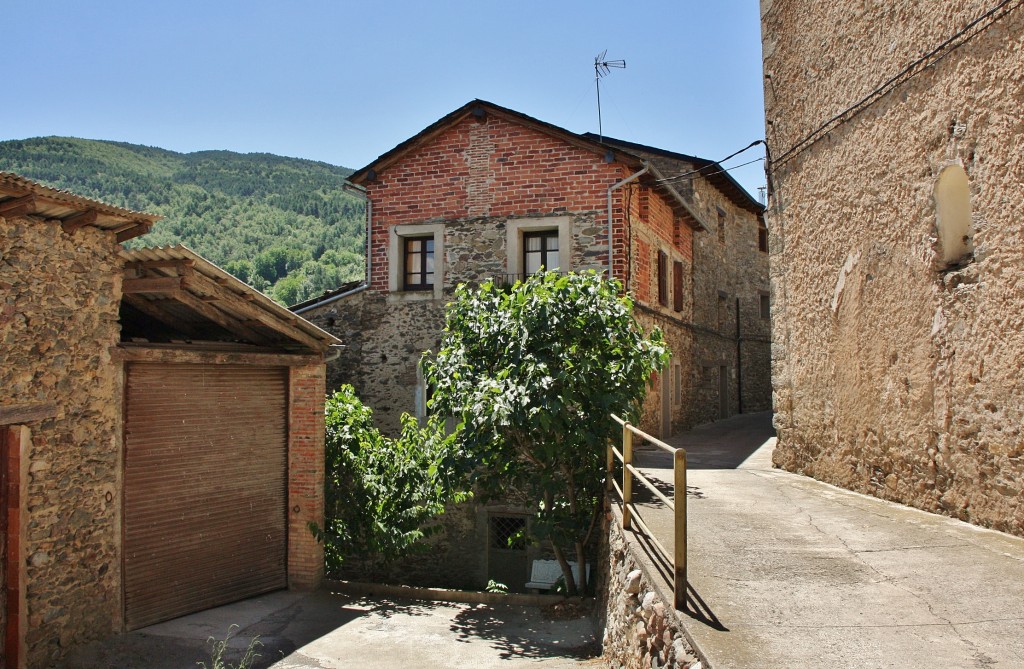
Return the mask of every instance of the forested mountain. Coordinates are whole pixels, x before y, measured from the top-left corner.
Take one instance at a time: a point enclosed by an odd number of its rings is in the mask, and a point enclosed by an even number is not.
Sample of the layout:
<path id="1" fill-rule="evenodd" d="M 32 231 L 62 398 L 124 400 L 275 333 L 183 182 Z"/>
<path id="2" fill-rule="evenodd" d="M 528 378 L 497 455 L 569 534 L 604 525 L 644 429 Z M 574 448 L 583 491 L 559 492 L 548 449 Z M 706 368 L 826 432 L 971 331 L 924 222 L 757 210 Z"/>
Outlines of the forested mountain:
<path id="1" fill-rule="evenodd" d="M 226 151 L 206 151 L 184 154 L 167 150 L 124 143 L 56 137 L 0 142 L 0 171 L 10 171 L 42 183 L 124 207 L 164 215 L 149 234 L 129 242 L 128 246 L 150 246 L 182 243 L 284 304 L 293 304 L 363 276 L 364 218 L 362 201 L 343 192 L 342 186 L 351 169 L 314 161 L 263 154 L 242 154 Z"/>

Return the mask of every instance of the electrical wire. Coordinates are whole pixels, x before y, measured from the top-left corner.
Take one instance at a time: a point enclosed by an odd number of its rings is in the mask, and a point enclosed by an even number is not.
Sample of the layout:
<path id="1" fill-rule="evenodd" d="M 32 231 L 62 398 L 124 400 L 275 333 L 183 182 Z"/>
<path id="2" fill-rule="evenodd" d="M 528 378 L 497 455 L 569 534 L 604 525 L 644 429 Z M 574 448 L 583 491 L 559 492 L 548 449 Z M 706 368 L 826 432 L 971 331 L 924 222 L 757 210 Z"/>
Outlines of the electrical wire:
<path id="1" fill-rule="evenodd" d="M 911 63 L 851 106 L 827 120 L 768 164 L 771 171 L 775 166 L 784 164 L 829 133 L 833 129 L 847 122 L 874 102 L 901 84 L 917 75 L 929 65 L 918 67 L 930 60 L 936 62 L 952 51 L 965 44 L 1012 11 L 1024 5 L 1024 1 L 1020 1 L 1014 6 L 1005 8 L 1015 0 L 1003 0 L 992 8 L 977 18 L 968 23 L 965 27 Z M 987 19 L 992 19 L 971 35 L 966 34 Z"/>
<path id="2" fill-rule="evenodd" d="M 677 181 L 695 175 L 706 177 L 712 176 L 728 172 L 766 159 L 764 156 L 744 163 L 727 168 L 722 168 L 718 171 L 706 173 L 703 170 L 718 164 L 720 168 L 719 163 L 714 163 L 695 170 L 678 175 L 661 179 L 655 181 L 655 183 L 667 183 Z M 741 151 L 734 154 L 730 157 L 737 155 Z"/>

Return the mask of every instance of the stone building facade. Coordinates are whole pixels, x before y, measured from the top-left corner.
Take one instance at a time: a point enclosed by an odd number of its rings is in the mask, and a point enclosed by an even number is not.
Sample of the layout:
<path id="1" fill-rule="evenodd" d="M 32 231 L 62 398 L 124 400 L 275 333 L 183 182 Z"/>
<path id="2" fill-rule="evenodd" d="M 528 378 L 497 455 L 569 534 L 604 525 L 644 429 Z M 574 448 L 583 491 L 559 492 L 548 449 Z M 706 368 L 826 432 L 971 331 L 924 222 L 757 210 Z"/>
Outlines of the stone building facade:
<path id="1" fill-rule="evenodd" d="M 417 367 L 424 351 L 438 349 L 446 304 L 457 284 L 521 278 L 540 264 L 566 271 L 611 269 L 635 300 L 638 318 L 644 327 L 660 326 L 674 356 L 668 368 L 654 380 L 645 404 L 643 427 L 658 436 L 738 412 L 770 408 L 768 319 L 761 316 L 761 301 L 768 296 L 767 251 L 758 247 L 762 208 L 713 162 L 620 141 L 576 134 L 491 103 L 477 100 L 459 108 L 349 177 L 368 202 L 368 282 L 345 287 L 291 308 L 346 341 L 346 355 L 328 369 L 328 387 L 351 383 L 385 432 L 397 433 L 401 413 L 422 414 L 427 394 Z M 486 563 L 466 569 L 467 561 L 488 559 L 479 542 L 488 536 L 477 529 L 456 532 L 466 540 L 442 539 L 424 570 L 408 565 L 404 573 L 477 587 L 486 583 Z M 522 523 L 527 514 L 506 509 L 495 514 Z M 465 510 L 466 528 L 479 521 L 478 511 Z M 740 305 L 741 337 L 736 341 L 736 299 Z M 450 566 L 459 573 L 437 575 Z"/>
<path id="2" fill-rule="evenodd" d="M 221 364 L 237 369 L 254 362 L 252 347 L 237 353 L 238 339 L 217 337 L 210 322 L 205 345 L 174 344 L 183 329 L 201 325 L 196 312 L 158 313 L 183 299 L 207 276 L 224 276 L 224 290 L 250 291 L 254 302 L 269 300 L 214 269 L 208 270 L 192 252 L 162 250 L 160 258 L 130 259 L 118 243 L 146 232 L 158 217 L 124 210 L 37 184 L 9 173 L 0 173 L 0 341 L 2 348 L 0 415 L 0 508 L 0 546 L 2 667 L 51 667 L 71 646 L 119 632 L 126 628 L 125 574 L 135 556 L 126 555 L 125 518 L 133 509 L 126 495 L 126 382 L 133 365 L 199 366 L 214 370 Z M 296 587 L 316 587 L 323 574 L 322 551 L 306 527 L 309 521 L 322 520 L 324 351 L 337 340 L 323 332 L 319 351 L 312 341 L 318 330 L 305 323 L 308 341 L 282 351 L 271 327 L 251 329 L 252 336 L 267 337 L 261 364 L 289 366 L 288 470 L 281 475 L 288 489 L 281 492 L 281 525 L 291 532 L 283 554 L 289 583 Z M 144 300 L 145 291 L 164 292 L 149 318 L 136 311 L 129 325 L 126 299 Z M 228 296 L 208 294 L 201 308 L 209 317 Z M 169 276 L 142 276 L 148 272 L 174 272 L 187 267 L 191 283 Z M 170 553 L 184 537 L 172 535 L 157 537 Z M 293 316 L 278 306 L 281 326 L 291 329 Z M 190 571 L 201 575 L 211 564 L 191 564 Z M 146 326 L 146 340 L 127 341 L 130 331 L 140 336 Z M 218 465 L 217 474 L 223 481 L 231 473 Z M 225 311 L 218 319 L 222 325 L 233 325 Z M 152 395 L 165 396 L 171 391 L 153 387 Z M 228 411 L 230 398 L 218 406 Z M 172 428 L 167 434 L 182 441 Z"/>
<path id="3" fill-rule="evenodd" d="M 835 484 L 1024 536 L 1024 393 L 1021 377 L 1024 354 L 1024 226 L 1024 116 L 1024 8 L 1020 2 L 811 2 L 804 0 L 761 0 L 767 135 L 771 155 L 768 220 L 771 231 L 774 342 L 774 397 L 778 435 L 776 464 Z"/>

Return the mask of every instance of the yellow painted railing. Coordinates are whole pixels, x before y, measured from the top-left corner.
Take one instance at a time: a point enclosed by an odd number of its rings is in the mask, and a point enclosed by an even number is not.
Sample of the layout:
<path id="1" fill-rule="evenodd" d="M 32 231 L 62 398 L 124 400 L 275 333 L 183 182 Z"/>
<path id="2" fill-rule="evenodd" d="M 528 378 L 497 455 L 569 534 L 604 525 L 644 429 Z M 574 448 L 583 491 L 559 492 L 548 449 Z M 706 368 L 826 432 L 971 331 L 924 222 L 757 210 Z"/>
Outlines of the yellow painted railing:
<path id="1" fill-rule="evenodd" d="M 687 580 L 687 522 L 686 518 L 687 462 L 685 449 L 672 447 L 612 414 L 612 418 L 622 426 L 621 451 L 613 443 L 609 443 L 606 466 L 607 474 L 606 483 L 609 496 L 614 490 L 622 504 L 622 525 L 625 530 L 633 529 L 634 524 L 649 539 L 664 560 L 673 566 L 674 578 L 673 588 L 675 609 L 685 609 Z M 633 465 L 633 439 L 634 435 L 673 455 L 674 499 L 670 499 Z M 633 501 L 633 480 L 642 484 L 669 509 L 673 511 L 674 549 L 671 553 L 667 550 L 645 523 Z M 622 481 L 621 488 L 615 477 L 615 459 L 622 463 Z"/>

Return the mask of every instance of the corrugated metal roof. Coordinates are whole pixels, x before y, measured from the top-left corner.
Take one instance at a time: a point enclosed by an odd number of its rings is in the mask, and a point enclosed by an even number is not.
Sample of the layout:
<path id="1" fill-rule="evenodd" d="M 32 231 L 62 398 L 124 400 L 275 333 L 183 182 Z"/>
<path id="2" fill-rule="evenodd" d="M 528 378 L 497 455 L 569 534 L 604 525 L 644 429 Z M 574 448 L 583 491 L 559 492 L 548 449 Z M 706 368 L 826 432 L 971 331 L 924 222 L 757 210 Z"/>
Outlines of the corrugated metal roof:
<path id="1" fill-rule="evenodd" d="M 207 307 L 217 309 L 220 315 L 237 325 L 235 332 L 251 331 L 279 343 L 282 337 L 307 347 L 325 350 L 330 346 L 342 343 L 335 336 L 321 329 L 275 302 L 270 298 L 184 246 L 122 249 L 121 255 L 127 263 L 136 263 L 135 267 L 144 271 L 145 278 L 156 279 L 182 278 L 180 288 L 169 291 L 163 288 L 149 292 L 143 288 L 132 293 L 134 299 L 145 299 L 151 307 L 164 311 L 175 318 L 181 318 L 180 305 L 173 304 L 176 291 L 188 293 Z M 260 318 L 254 323 L 250 312 L 252 308 L 260 310 L 267 318 Z M 198 274 L 202 279 L 190 279 L 189 275 L 180 271 L 180 267 L 188 267 L 191 273 Z"/>
<path id="2" fill-rule="evenodd" d="M 29 213 L 35 216 L 52 219 L 65 220 L 74 215 L 90 211 L 96 212 L 95 220 L 86 225 L 119 233 L 126 232 L 142 234 L 163 217 L 158 215 L 126 209 L 74 194 L 68 191 L 46 186 L 11 172 L 0 172 L 0 205 L 11 200 L 28 196 L 35 196 L 35 201 Z M 124 238 L 138 235 L 128 234 Z"/>

